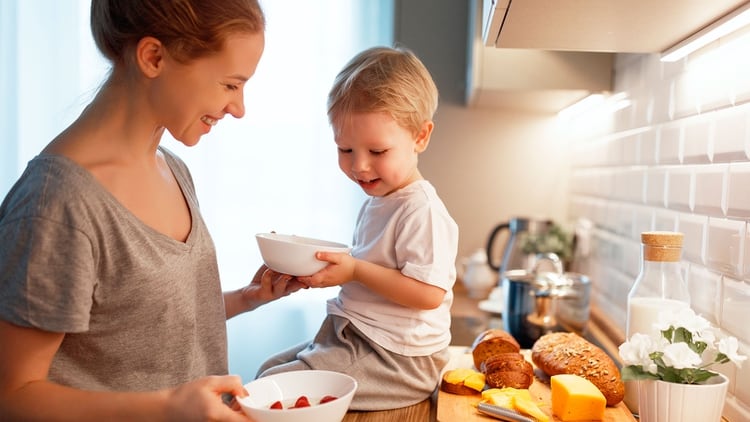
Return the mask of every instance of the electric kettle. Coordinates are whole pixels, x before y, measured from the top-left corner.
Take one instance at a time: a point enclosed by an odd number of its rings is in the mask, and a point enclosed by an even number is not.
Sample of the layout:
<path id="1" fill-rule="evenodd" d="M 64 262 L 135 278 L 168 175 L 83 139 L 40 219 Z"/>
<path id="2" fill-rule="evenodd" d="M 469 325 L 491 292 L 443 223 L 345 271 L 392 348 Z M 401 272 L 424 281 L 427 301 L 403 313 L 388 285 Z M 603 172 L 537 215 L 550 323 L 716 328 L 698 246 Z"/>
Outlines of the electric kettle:
<path id="1" fill-rule="evenodd" d="M 527 253 L 522 250 L 522 239 L 530 234 L 541 234 L 547 232 L 554 223 L 550 220 L 543 220 L 517 217 L 510 220 L 495 227 L 490 234 L 486 247 L 487 263 L 493 270 L 498 271 L 500 276 L 508 270 L 517 269 L 524 269 L 529 270 L 528 266 L 533 264 L 527 259 L 535 256 L 537 252 L 531 252 Z M 495 256 L 493 250 L 497 243 L 503 243 L 498 240 L 504 232 L 507 232 L 507 237 L 502 254 L 502 260 L 499 264 L 495 262 Z"/>

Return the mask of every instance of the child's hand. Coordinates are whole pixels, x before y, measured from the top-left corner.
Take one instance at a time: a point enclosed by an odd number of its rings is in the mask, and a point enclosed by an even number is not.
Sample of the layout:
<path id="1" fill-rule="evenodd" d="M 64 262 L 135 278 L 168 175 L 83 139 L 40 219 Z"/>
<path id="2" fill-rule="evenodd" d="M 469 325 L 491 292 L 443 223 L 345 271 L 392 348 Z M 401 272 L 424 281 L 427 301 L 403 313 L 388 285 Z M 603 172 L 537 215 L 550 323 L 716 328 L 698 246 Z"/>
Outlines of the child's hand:
<path id="1" fill-rule="evenodd" d="M 317 260 L 325 261 L 329 263 L 326 267 L 311 276 L 303 277 L 298 277 L 299 281 L 310 287 L 329 287 L 343 284 L 354 279 L 354 272 L 356 263 L 356 259 L 347 253 L 329 252 L 317 252 L 315 256 Z"/>

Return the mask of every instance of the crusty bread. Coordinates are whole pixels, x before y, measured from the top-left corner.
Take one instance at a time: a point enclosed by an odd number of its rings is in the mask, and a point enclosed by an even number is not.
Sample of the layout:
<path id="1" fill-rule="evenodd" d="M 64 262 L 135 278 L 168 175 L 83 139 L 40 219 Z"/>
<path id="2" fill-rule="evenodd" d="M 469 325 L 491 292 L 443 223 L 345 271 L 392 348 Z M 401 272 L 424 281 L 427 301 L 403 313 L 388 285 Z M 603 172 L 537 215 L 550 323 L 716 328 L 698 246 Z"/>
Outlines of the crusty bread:
<path id="1" fill-rule="evenodd" d="M 472 346 L 472 354 L 475 367 L 480 371 L 482 362 L 493 356 L 502 353 L 511 352 L 520 353 L 520 345 L 512 335 L 505 331 L 500 329 L 489 329 L 479 334 L 476 338 Z"/>
<path id="2" fill-rule="evenodd" d="M 612 359 L 601 349 L 575 333 L 558 332 L 545 334 L 536 341 L 532 347 L 532 362 L 549 376 L 560 374 L 575 374 L 587 379 L 593 383 L 605 396 L 608 406 L 613 406 L 623 400 L 625 389 L 618 368 Z"/>
<path id="3" fill-rule="evenodd" d="M 481 364 L 481 370 L 485 375 L 487 385 L 493 388 L 502 388 L 509 387 L 519 389 L 528 389 L 533 382 L 534 376 L 533 367 L 531 363 L 527 361 L 523 355 L 517 352 L 505 352 L 490 357 Z"/>

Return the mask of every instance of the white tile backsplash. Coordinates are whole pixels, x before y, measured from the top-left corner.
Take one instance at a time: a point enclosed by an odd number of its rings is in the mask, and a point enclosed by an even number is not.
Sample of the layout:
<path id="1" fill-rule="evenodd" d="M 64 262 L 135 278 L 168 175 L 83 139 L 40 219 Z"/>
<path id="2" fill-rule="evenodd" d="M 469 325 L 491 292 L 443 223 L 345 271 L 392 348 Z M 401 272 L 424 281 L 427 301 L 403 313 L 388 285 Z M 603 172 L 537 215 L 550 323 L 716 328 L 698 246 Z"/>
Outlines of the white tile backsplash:
<path id="1" fill-rule="evenodd" d="M 738 162 L 729 164 L 726 200 L 726 216 L 746 218 L 750 217 L 750 162 Z"/>
<path id="2" fill-rule="evenodd" d="M 572 146 L 581 156 L 572 165 L 570 214 L 572 218 L 587 217 L 595 223 L 595 252 L 586 265 L 597 286 L 593 300 L 624 330 L 626 313 L 624 299 L 639 270 L 641 232 L 651 230 L 677 230 L 685 234 L 682 259 L 694 309 L 740 340 L 742 354 L 750 353 L 750 172 L 750 76 L 750 32 L 749 28 L 743 37 L 735 36 L 746 49 L 729 54 L 717 43 L 676 63 L 661 63 L 656 55 L 629 55 L 626 60 L 617 60 L 614 85 L 616 92 L 626 92 L 634 104 L 613 118 L 610 130 L 595 136 L 586 136 Z M 731 373 L 732 383 L 724 414 L 731 422 L 750 420 L 750 362 L 739 369 L 729 366 L 720 368 Z"/>

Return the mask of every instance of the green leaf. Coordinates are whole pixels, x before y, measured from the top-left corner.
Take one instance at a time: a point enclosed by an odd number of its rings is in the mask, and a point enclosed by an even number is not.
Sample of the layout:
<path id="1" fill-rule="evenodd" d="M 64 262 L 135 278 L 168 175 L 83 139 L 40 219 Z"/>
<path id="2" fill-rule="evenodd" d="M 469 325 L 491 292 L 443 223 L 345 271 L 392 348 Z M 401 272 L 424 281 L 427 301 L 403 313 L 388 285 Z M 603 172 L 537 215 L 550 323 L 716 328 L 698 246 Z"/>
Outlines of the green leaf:
<path id="1" fill-rule="evenodd" d="M 673 343 L 682 342 L 687 343 L 692 348 L 693 343 L 692 338 L 692 333 L 683 327 L 678 327 L 674 332 L 674 339 Z"/>
<path id="2" fill-rule="evenodd" d="M 629 365 L 631 366 L 626 366 L 621 369 L 621 379 L 624 381 L 640 380 L 651 379 L 660 379 L 657 375 L 644 371 L 642 367 L 638 365 Z"/>

